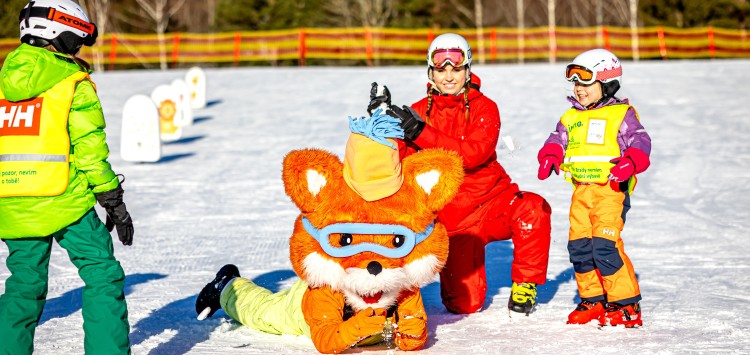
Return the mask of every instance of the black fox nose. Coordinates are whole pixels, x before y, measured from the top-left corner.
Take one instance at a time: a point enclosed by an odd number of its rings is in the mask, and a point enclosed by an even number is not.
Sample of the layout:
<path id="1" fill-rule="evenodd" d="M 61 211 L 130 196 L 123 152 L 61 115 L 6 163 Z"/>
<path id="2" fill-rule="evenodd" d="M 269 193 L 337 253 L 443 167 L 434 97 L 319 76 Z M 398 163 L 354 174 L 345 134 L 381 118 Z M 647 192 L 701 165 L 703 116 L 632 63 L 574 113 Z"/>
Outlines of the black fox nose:
<path id="1" fill-rule="evenodd" d="M 371 261 L 367 266 L 367 269 L 370 274 L 374 275 L 378 275 L 382 270 L 382 266 L 379 262 L 375 261 Z"/>

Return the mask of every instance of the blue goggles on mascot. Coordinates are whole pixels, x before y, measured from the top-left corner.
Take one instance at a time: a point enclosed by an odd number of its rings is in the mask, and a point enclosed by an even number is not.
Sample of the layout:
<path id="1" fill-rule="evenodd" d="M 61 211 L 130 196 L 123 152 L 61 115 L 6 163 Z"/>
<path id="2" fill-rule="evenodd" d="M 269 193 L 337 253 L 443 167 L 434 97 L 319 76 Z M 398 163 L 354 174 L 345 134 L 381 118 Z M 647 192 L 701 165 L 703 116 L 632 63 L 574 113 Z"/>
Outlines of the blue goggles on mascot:
<path id="1" fill-rule="evenodd" d="M 302 217 L 302 223 L 304 228 L 320 245 L 329 256 L 336 257 L 349 257 L 364 252 L 372 252 L 390 258 L 401 258 L 409 254 L 414 248 L 418 244 L 425 240 L 432 232 L 434 228 L 434 222 L 430 223 L 423 232 L 415 232 L 405 226 L 388 224 L 362 223 L 335 223 L 319 229 L 312 225 L 306 217 Z M 336 233 L 348 234 L 400 235 L 404 237 L 404 241 L 400 245 L 393 248 L 386 247 L 378 244 L 366 242 L 337 247 L 330 244 L 329 236 Z"/>

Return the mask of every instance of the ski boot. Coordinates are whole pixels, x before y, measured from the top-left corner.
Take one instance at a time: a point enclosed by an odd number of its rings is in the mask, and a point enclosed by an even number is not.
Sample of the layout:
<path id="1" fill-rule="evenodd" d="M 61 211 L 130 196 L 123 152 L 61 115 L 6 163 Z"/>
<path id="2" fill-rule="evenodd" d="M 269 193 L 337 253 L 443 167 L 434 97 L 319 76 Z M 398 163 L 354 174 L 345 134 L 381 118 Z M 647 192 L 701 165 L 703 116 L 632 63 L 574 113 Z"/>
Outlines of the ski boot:
<path id="1" fill-rule="evenodd" d="M 533 309 L 536 303 L 536 296 L 537 292 L 535 283 L 519 283 L 513 282 L 511 289 L 511 294 L 508 305 L 509 310 L 514 312 L 526 314 L 528 316 Z"/>
<path id="2" fill-rule="evenodd" d="M 609 303 L 604 313 L 599 318 L 600 326 L 614 326 L 623 325 L 627 328 L 632 328 L 642 326 L 641 312 L 639 303 L 637 303 L 622 305 L 615 303 Z"/>
<path id="3" fill-rule="evenodd" d="M 584 324 L 588 323 L 593 320 L 599 320 L 600 318 L 605 312 L 604 301 L 590 302 L 583 299 L 578 305 L 574 311 L 569 314 L 568 319 L 568 324 Z"/>
<path id="4" fill-rule="evenodd" d="M 217 310 L 221 309 L 220 300 L 222 291 L 227 284 L 234 278 L 240 276 L 238 268 L 235 265 L 227 264 L 218 271 L 215 278 L 203 288 L 197 297 L 195 307 L 196 311 L 198 314 L 198 321 L 212 316 Z"/>

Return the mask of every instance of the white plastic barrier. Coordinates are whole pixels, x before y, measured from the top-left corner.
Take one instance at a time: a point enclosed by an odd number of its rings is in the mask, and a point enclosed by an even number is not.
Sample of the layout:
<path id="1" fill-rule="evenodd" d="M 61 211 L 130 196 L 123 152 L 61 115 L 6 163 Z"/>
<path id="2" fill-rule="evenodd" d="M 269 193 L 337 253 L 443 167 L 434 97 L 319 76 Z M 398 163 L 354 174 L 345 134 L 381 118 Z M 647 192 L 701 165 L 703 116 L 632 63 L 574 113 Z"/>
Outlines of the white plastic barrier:
<path id="1" fill-rule="evenodd" d="M 206 76 L 204 70 L 199 67 L 191 67 L 186 74 L 185 81 L 187 83 L 190 93 L 190 98 L 191 108 L 195 109 L 204 108 L 206 105 Z"/>
<path id="2" fill-rule="evenodd" d="M 123 160 L 134 162 L 155 162 L 161 159 L 161 144 L 159 114 L 156 106 L 150 97 L 138 94 L 131 97 L 127 100 L 123 108 L 120 153 Z"/>

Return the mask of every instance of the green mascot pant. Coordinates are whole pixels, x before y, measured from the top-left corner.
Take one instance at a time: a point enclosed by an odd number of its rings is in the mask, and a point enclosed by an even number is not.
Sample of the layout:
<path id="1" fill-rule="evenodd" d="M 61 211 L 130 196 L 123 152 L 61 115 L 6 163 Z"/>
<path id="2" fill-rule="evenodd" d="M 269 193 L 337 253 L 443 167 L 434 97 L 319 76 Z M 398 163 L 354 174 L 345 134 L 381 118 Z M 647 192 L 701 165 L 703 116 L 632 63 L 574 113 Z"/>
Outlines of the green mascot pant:
<path id="1" fill-rule="evenodd" d="M 9 252 L 6 263 L 11 275 L 5 282 L 5 292 L 0 298 L 0 354 L 31 354 L 33 350 L 33 337 L 46 300 L 48 285 L 48 268 L 53 237 L 66 251 L 72 263 L 77 267 L 79 274 L 85 285 L 82 292 L 82 304 L 83 326 L 85 335 L 84 346 L 85 354 L 130 354 L 129 327 L 124 291 L 125 274 L 120 264 L 115 258 L 111 236 L 93 208 L 79 220 L 50 236 L 37 238 L 5 239 Z"/>

